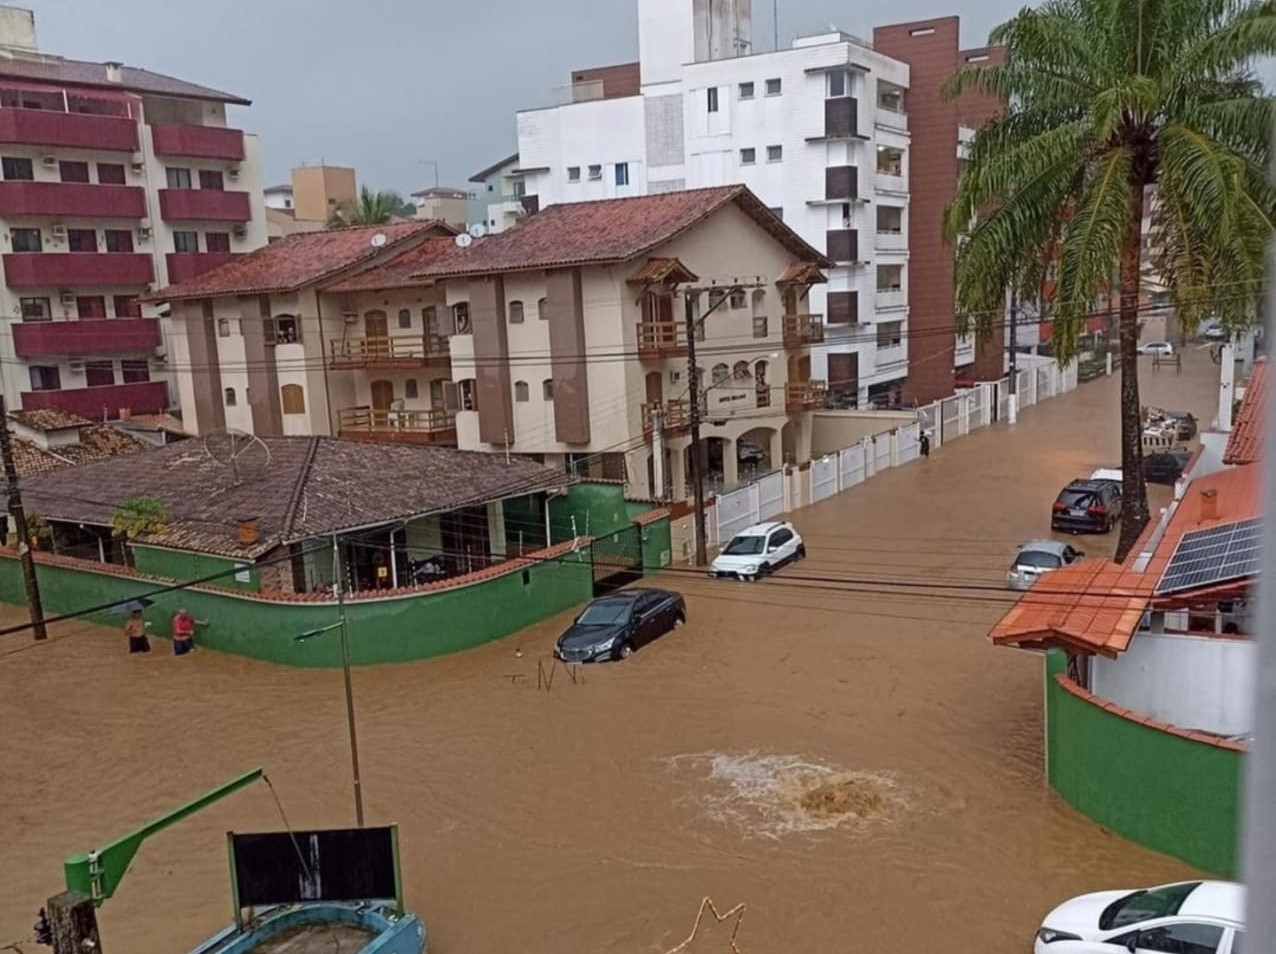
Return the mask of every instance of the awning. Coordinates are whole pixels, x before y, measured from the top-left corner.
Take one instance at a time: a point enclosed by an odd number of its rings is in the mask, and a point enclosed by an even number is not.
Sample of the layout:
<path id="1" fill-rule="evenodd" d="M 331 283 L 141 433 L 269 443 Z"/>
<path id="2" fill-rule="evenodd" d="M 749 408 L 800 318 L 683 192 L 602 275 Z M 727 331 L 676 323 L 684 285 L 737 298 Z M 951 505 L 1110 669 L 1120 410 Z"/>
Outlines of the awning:
<path id="1" fill-rule="evenodd" d="M 698 280 L 698 276 L 693 273 L 676 258 L 651 258 L 635 274 L 628 279 L 628 283 L 637 285 L 656 284 L 671 284 L 684 283 Z"/>
<path id="2" fill-rule="evenodd" d="M 790 265 L 775 283 L 779 286 L 792 285 L 808 285 L 824 283 L 828 280 L 818 266 L 809 262 L 798 262 Z"/>

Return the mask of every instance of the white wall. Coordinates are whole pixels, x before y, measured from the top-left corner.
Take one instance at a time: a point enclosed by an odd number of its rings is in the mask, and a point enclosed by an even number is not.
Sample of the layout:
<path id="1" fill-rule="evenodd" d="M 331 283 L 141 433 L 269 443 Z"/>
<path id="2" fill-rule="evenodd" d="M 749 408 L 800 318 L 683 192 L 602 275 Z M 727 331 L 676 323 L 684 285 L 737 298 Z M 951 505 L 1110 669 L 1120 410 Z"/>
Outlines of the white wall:
<path id="1" fill-rule="evenodd" d="M 550 173 L 529 176 L 527 193 L 539 195 L 542 207 L 552 204 L 639 195 L 646 193 L 644 105 L 642 96 L 588 101 L 552 108 L 518 113 L 520 167 L 531 169 L 549 167 Z M 616 186 L 614 166 L 618 163 L 628 163 L 629 181 L 628 186 Z M 567 172 L 568 167 L 580 168 L 580 181 L 570 183 Z M 601 178 L 594 180 L 589 179 L 590 165 L 601 166 Z"/>
<path id="2" fill-rule="evenodd" d="M 1253 730 L 1255 644 L 1248 640 L 1138 633 L 1125 653 L 1115 660 L 1096 657 L 1092 664 L 1092 689 L 1095 694 L 1114 703 L 1183 728 L 1231 735 Z"/>

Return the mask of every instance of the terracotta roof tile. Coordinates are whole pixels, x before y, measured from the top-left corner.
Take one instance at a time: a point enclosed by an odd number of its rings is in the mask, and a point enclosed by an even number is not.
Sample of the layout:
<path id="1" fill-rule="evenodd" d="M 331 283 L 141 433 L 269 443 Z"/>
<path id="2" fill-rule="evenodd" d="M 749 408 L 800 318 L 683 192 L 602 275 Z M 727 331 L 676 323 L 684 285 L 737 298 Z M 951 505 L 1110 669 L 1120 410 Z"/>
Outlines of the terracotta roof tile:
<path id="1" fill-rule="evenodd" d="M 46 432 L 77 428 L 89 425 L 93 422 L 78 415 L 56 408 L 28 410 L 14 410 L 9 412 L 9 418 L 17 423 L 35 431 Z"/>
<path id="2" fill-rule="evenodd" d="M 0 77 L 87 87 L 96 87 L 117 91 L 122 90 L 137 93 L 149 93 L 167 96 L 212 100 L 239 105 L 250 105 L 251 101 L 235 95 L 140 68 L 122 66 L 120 82 L 112 82 L 108 77 L 108 63 L 76 60 L 45 54 L 18 54 L 0 59 Z"/>
<path id="3" fill-rule="evenodd" d="M 808 262 L 797 262 L 790 265 L 778 280 L 776 284 L 808 284 L 823 283 L 827 281 L 826 277 L 815 264 Z"/>
<path id="4" fill-rule="evenodd" d="M 1266 419 L 1267 361 L 1261 360 L 1255 363 L 1222 459 L 1227 464 L 1254 464 L 1261 458 L 1263 449 L 1263 431 Z"/>
<path id="5" fill-rule="evenodd" d="M 151 445 L 130 435 L 119 432 L 107 424 L 87 424 L 81 428 L 77 443 L 58 446 L 52 449 L 46 449 L 31 441 L 16 436 L 11 438 L 17 472 L 23 478 L 35 477 L 83 464 L 104 460 L 119 456 L 135 454 L 148 449 Z"/>
<path id="6" fill-rule="evenodd" d="M 325 290 L 340 293 L 386 289 L 404 286 L 420 286 L 423 280 L 412 277 L 424 268 L 464 254 L 466 250 L 457 246 L 453 237 L 430 238 L 410 248 L 384 263 L 361 271 L 339 281 Z M 470 247 L 483 243 L 487 239 L 476 239 Z"/>
<path id="7" fill-rule="evenodd" d="M 676 258 L 649 258 L 643 266 L 627 280 L 631 284 L 663 283 L 673 276 L 680 282 L 694 281 L 699 278 Z"/>

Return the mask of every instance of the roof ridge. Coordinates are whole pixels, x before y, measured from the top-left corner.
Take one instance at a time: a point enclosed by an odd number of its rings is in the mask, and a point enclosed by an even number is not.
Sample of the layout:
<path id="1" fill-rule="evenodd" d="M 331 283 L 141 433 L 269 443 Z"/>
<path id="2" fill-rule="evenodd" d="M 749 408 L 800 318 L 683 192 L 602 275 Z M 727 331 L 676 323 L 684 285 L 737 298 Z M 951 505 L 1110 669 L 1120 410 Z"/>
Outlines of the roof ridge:
<path id="1" fill-rule="evenodd" d="M 280 532 L 281 539 L 288 539 L 291 534 L 292 528 L 301 499 L 304 494 L 306 484 L 321 441 L 321 436 L 312 436 L 308 438 L 309 444 L 290 497 L 289 503 L 284 515 L 283 526 Z"/>

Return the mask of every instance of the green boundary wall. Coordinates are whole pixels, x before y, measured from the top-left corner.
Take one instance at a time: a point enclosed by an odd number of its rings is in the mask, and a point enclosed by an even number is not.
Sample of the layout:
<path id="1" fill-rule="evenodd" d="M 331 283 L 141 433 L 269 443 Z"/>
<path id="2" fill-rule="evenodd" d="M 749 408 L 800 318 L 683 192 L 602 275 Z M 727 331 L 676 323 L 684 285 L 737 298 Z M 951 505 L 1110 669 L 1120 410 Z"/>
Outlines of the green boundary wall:
<path id="1" fill-rule="evenodd" d="M 1051 649 L 1045 661 L 1047 768 L 1049 784 L 1072 806 L 1100 824 L 1140 844 L 1182 860 L 1206 871 L 1229 878 L 1238 877 L 1243 753 L 1135 722 L 1070 692 L 1058 683 L 1055 675 L 1066 672 L 1066 653 Z"/>

